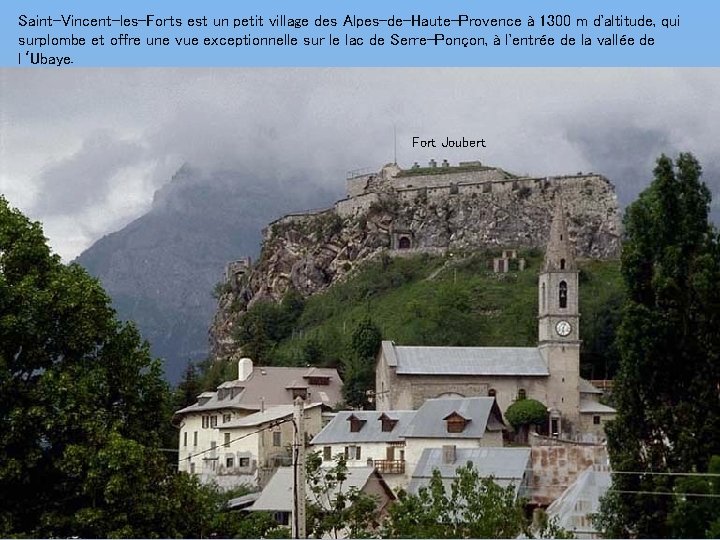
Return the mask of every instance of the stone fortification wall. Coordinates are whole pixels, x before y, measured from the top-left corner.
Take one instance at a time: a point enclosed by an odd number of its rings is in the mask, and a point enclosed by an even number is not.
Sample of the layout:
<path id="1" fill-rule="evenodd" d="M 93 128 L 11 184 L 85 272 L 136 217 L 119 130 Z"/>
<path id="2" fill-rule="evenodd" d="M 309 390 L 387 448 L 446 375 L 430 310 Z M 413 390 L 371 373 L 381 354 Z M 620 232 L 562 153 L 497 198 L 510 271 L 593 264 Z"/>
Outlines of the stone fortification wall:
<path id="1" fill-rule="evenodd" d="M 433 174 L 412 174 L 397 176 L 393 178 L 392 183 L 393 187 L 398 190 L 406 188 L 428 188 L 446 186 L 453 184 L 469 183 L 468 184 L 499 181 L 508 179 L 511 175 L 500 169 L 494 168 L 486 168 L 478 170 L 470 170 L 466 171 L 462 169 L 454 170 L 452 167 L 440 169 L 448 172 Z"/>
<path id="2" fill-rule="evenodd" d="M 211 349 L 214 357 L 232 354 L 232 327 L 234 319 L 250 306 L 263 299 L 278 300 L 291 288 L 307 296 L 322 291 L 345 276 L 359 265 L 387 250 L 398 253 L 437 252 L 464 252 L 486 248 L 544 248 L 548 237 L 556 196 L 561 195 L 568 217 L 568 231 L 579 257 L 612 258 L 620 255 L 620 215 L 614 188 L 606 178 L 596 174 L 537 178 L 515 178 L 497 168 L 473 172 L 472 181 L 430 185 L 430 180 L 440 182 L 461 177 L 452 174 L 420 175 L 429 185 L 419 188 L 388 188 L 388 184 L 396 183 L 397 166 L 386 166 L 375 178 L 366 180 L 378 189 L 339 201 L 332 209 L 291 214 L 271 223 L 264 231 L 261 255 L 256 265 L 229 291 L 220 298 L 218 311 L 211 330 Z"/>

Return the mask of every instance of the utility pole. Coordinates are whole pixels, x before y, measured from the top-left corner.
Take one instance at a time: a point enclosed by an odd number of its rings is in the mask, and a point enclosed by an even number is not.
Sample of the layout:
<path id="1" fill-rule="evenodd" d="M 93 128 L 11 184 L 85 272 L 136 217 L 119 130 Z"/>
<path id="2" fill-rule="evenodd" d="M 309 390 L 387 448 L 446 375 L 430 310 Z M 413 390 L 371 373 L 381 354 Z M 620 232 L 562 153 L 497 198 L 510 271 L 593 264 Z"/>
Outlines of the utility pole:
<path id="1" fill-rule="evenodd" d="M 295 428 L 294 433 L 293 455 L 294 477 L 294 500 L 292 526 L 292 537 L 298 539 L 306 539 L 306 481 L 305 458 L 305 439 L 304 416 L 304 400 L 298 396 L 294 402 L 294 408 L 293 423 Z"/>

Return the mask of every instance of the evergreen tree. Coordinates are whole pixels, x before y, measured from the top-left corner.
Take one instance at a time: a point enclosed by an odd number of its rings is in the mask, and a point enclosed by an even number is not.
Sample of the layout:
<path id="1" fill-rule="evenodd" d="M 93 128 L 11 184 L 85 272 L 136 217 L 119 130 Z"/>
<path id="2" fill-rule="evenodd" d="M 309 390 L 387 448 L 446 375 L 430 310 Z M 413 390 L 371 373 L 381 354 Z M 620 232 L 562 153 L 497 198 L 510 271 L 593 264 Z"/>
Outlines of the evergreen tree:
<path id="1" fill-rule="evenodd" d="M 681 153 L 674 165 L 666 155 L 658 158 L 654 181 L 626 211 L 622 269 L 627 295 L 617 341 L 621 359 L 613 391 L 618 413 L 616 420 L 607 427 L 608 445 L 613 470 L 632 474 L 614 474 L 611 494 L 605 499 L 599 522 L 611 537 L 664 537 L 682 534 L 669 519 L 676 499 L 669 494 L 676 488 L 675 476 L 650 473 L 707 471 L 711 455 L 720 453 L 720 324 L 720 245 L 717 234 L 708 222 L 710 192 L 700 179 L 701 167 L 693 155 Z"/>
<path id="2" fill-rule="evenodd" d="M 343 363 L 343 397 L 348 405 L 356 407 L 369 407 L 367 392 L 374 388 L 375 366 L 375 358 L 380 348 L 382 337 L 381 331 L 369 317 L 365 317 L 354 329 L 351 340 L 351 350 Z"/>

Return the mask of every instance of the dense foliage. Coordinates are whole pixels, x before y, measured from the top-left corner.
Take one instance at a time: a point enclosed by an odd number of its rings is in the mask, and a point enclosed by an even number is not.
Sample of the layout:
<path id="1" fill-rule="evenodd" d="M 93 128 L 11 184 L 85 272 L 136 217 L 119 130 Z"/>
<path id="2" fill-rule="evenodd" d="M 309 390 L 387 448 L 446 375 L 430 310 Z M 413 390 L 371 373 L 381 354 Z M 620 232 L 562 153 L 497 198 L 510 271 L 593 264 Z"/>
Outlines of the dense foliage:
<path id="1" fill-rule="evenodd" d="M 532 425 L 537 426 L 543 425 L 547 420 L 547 407 L 539 401 L 532 399 L 519 399 L 508 407 L 505 413 L 505 417 L 512 426 L 516 429 L 523 427 Z"/>
<path id="2" fill-rule="evenodd" d="M 157 360 L 152 359 L 133 325 L 118 322 L 103 289 L 77 265 L 66 266 L 50 252 L 39 224 L 30 222 L 0 196 L 0 536 L 71 537 L 203 537 L 213 534 L 262 534 L 267 528 L 261 517 L 246 522 L 238 516 L 222 512 L 224 500 L 213 487 L 200 486 L 195 478 L 173 472 L 174 465 L 160 449 L 172 445 L 170 393 Z"/>
<path id="3" fill-rule="evenodd" d="M 559 527 L 555 521 L 542 520 L 541 529 L 534 528 L 531 521 L 525 513 L 523 499 L 516 497 L 516 486 L 501 487 L 490 477 L 481 477 L 471 463 L 458 468 L 452 481 L 446 487 L 439 472 L 435 469 L 427 487 L 421 487 L 417 495 L 401 492 L 398 501 L 390 505 L 383 529 L 383 538 L 495 538 L 540 537 L 569 538 L 568 533 Z"/>
<path id="4" fill-rule="evenodd" d="M 370 316 L 384 339 L 394 340 L 397 344 L 472 346 L 534 346 L 537 342 L 537 275 L 543 255 L 535 251 L 520 252 L 528 263 L 525 271 L 498 275 L 489 270 L 488 264 L 497 253 L 455 254 L 451 257 L 435 257 L 424 255 L 408 258 L 381 257 L 376 261 L 365 264 L 347 279 L 335 284 L 326 292 L 307 298 L 292 310 L 292 321 L 289 325 L 284 299 L 279 305 L 258 303 L 240 317 L 240 325 L 235 337 L 245 354 L 268 365 L 316 365 L 337 367 L 342 370 L 352 355 L 352 338 L 354 330 Z M 617 366 L 617 351 L 612 347 L 623 297 L 617 261 L 582 261 L 581 266 L 582 345 L 581 358 L 583 375 L 589 378 L 610 378 Z M 215 374 L 223 367 L 207 366 Z M 258 335 L 252 333 L 253 327 L 262 330 Z"/>
<path id="5" fill-rule="evenodd" d="M 718 516 L 704 510 L 711 501 L 681 494 L 703 492 L 695 480 L 676 475 L 707 472 L 713 455 L 720 454 L 720 259 L 720 244 L 717 233 L 708 222 L 710 192 L 700 179 L 701 167 L 691 154 L 681 154 L 675 162 L 664 155 L 658 159 L 653 182 L 626 211 L 622 272 L 627 293 L 617 340 L 622 362 L 613 388 L 618 417 L 608 428 L 608 444 L 613 470 L 627 473 L 613 475 L 613 490 L 604 502 L 599 522 L 611 537 L 658 537 L 712 535 L 717 534 L 717 523 L 709 523 Z M 690 526 L 684 516 L 695 516 L 699 521 Z"/>

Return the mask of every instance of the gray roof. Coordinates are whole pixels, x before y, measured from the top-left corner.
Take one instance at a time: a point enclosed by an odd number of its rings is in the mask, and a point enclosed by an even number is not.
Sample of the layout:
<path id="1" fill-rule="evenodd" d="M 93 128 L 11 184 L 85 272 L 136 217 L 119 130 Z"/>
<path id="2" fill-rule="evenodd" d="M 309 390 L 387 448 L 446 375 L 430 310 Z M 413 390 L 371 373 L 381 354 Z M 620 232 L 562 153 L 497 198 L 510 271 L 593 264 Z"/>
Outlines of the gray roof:
<path id="1" fill-rule="evenodd" d="M 300 382 L 307 387 L 308 396 L 307 400 L 311 402 L 320 402 L 328 406 L 333 406 L 342 401 L 342 382 L 336 369 L 308 367 L 263 367 L 255 366 L 247 379 L 243 381 L 237 380 L 227 381 L 218 386 L 218 392 L 205 392 L 198 397 L 206 398 L 197 403 L 179 410 L 174 414 L 180 414 L 227 409 L 258 410 L 265 406 L 293 404 L 292 392 L 287 385 Z M 328 385 L 311 385 L 308 377 L 328 377 Z"/>
<path id="2" fill-rule="evenodd" d="M 282 419 L 294 415 L 294 405 L 278 405 L 280 406 L 269 407 L 265 411 L 253 413 L 249 415 L 228 423 L 223 423 L 221 427 L 223 429 L 234 428 L 251 427 L 260 425 L 264 423 Z M 322 405 L 322 403 L 313 403 L 311 404 L 305 404 L 304 409 L 306 410 L 317 407 Z"/>
<path id="3" fill-rule="evenodd" d="M 504 428 L 501 414 L 494 397 L 473 397 L 471 398 L 439 398 L 426 400 L 416 413 L 402 434 L 404 437 L 423 438 L 463 439 L 470 438 L 482 438 L 487 430 L 500 430 Z M 456 413 L 470 421 L 461 433 L 448 433 L 446 423 L 442 420 L 452 413 Z"/>
<path id="4" fill-rule="evenodd" d="M 455 461 L 451 463 L 443 463 L 443 448 L 426 448 L 423 452 L 413 473 L 408 488 L 408 492 L 417 493 L 421 487 L 427 486 L 432 476 L 433 470 L 437 469 L 444 480 L 444 486 L 448 489 L 459 467 L 465 466 L 470 461 L 473 465 L 474 469 L 478 471 L 481 477 L 494 476 L 495 482 L 504 487 L 512 484 L 519 489 L 527 472 L 531 469 L 531 448 L 486 448 L 455 448 Z"/>
<path id="5" fill-rule="evenodd" d="M 590 517 L 600 510 L 600 498 L 605 495 L 611 484 L 611 473 L 607 470 L 597 469 L 591 466 L 579 474 L 575 481 L 567 488 L 559 498 L 552 502 L 547 509 L 547 513 L 550 518 L 556 517 L 560 526 L 569 531 L 574 532 L 576 537 L 594 537 L 598 532 Z"/>
<path id="6" fill-rule="evenodd" d="M 293 507 L 293 484 L 294 480 L 292 467 L 279 467 L 261 493 L 259 497 L 250 509 L 252 511 L 272 511 L 291 512 Z M 344 493 L 353 488 L 360 490 L 367 484 L 369 478 L 374 472 L 374 467 L 347 467 L 347 478 L 342 484 L 342 492 Z M 308 484 L 307 491 L 307 497 L 312 500 L 314 496 Z M 326 494 L 332 498 L 337 492 L 337 488 Z"/>
<path id="7" fill-rule="evenodd" d="M 580 413 L 584 413 L 591 414 L 589 413 L 606 414 L 615 414 L 616 410 L 613 408 L 598 402 L 590 400 L 584 399 L 580 399 Z"/>
<path id="8" fill-rule="evenodd" d="M 580 378 L 579 383 L 579 390 L 581 394 L 595 394 L 602 395 L 603 391 L 599 389 L 587 380 Z"/>
<path id="9" fill-rule="evenodd" d="M 402 433 L 415 415 L 417 411 L 339 411 L 323 430 L 312 439 L 311 444 L 315 445 L 328 444 L 336 444 L 348 442 L 365 442 L 369 443 L 376 442 L 399 442 L 403 440 Z M 390 432 L 382 432 L 382 423 L 379 418 L 383 415 L 398 421 Z M 351 432 L 349 419 L 352 415 L 365 422 L 359 432 Z"/>
<path id="10" fill-rule="evenodd" d="M 501 376 L 549 376 L 548 368 L 538 348 L 534 347 L 445 347 L 399 346 L 390 341 L 383 341 L 382 352 L 390 366 L 396 367 L 396 373 L 403 375 L 478 375 Z"/>

